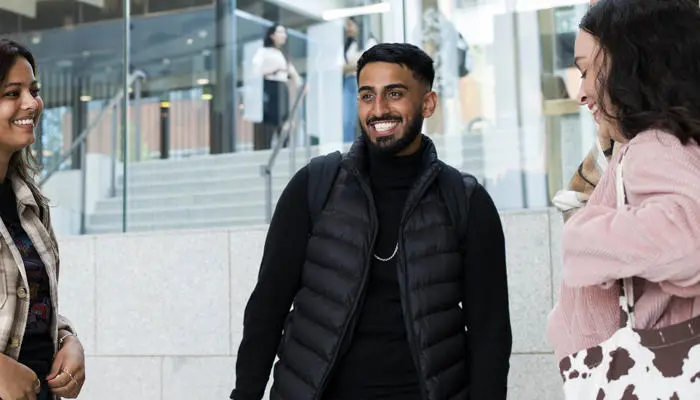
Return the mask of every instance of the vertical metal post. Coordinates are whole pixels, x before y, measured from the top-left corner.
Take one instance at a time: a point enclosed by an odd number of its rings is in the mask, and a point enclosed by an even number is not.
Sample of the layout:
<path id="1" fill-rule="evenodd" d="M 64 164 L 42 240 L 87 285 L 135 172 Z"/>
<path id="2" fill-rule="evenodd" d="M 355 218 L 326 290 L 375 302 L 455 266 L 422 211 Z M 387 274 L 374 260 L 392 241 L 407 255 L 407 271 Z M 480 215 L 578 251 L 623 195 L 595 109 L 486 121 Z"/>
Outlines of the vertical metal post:
<path id="1" fill-rule="evenodd" d="M 170 116 L 170 101 L 161 101 L 160 106 L 160 159 L 169 159 L 170 139 L 170 126 L 169 122 Z"/>
<path id="2" fill-rule="evenodd" d="M 122 144 L 123 163 L 122 208 L 122 232 L 127 232 L 127 190 L 128 144 L 128 115 L 129 97 L 128 92 L 130 69 L 130 44 L 131 19 L 130 15 L 131 7 L 131 0 L 123 0 L 123 78 L 122 87 L 123 92 L 122 111 Z"/>
<path id="3" fill-rule="evenodd" d="M 71 108 L 72 112 L 71 135 L 71 142 L 72 142 L 79 138 L 83 130 L 87 126 L 85 116 L 87 112 L 84 101 L 79 100 L 84 89 L 84 79 L 74 74 L 72 77 L 73 92 L 71 94 Z M 76 170 L 80 168 L 80 156 L 78 152 L 71 154 L 71 169 Z"/>
<path id="4" fill-rule="evenodd" d="M 238 65 L 237 54 L 237 18 L 236 14 L 237 0 L 215 0 L 216 30 L 215 49 L 215 71 L 216 83 L 213 87 L 213 96 L 210 106 L 210 153 L 214 154 L 227 153 L 236 151 L 236 102 Z"/>
<path id="5" fill-rule="evenodd" d="M 86 142 L 84 138 L 80 144 L 79 149 L 79 153 L 81 169 L 81 188 L 80 211 L 80 234 L 82 235 L 86 233 L 86 226 L 87 218 L 86 214 L 87 182 L 87 174 L 86 151 Z"/>
<path id="6" fill-rule="evenodd" d="M 141 136 L 141 97 L 142 83 L 141 79 L 138 78 L 133 81 L 134 105 L 134 124 L 135 128 L 134 133 L 134 151 L 135 161 L 141 161 L 141 147 L 142 143 Z"/>
<path id="7" fill-rule="evenodd" d="M 518 134 L 519 146 L 520 172 L 521 187 L 522 205 L 524 209 L 529 209 L 527 171 L 527 162 L 524 148 L 526 139 L 523 125 L 521 87 L 521 67 L 520 63 L 521 57 L 519 39 L 519 26 L 518 13 L 514 8 L 511 12 L 513 37 L 514 48 L 513 49 L 513 59 L 515 71 L 515 87 L 516 113 Z"/>
<path id="8" fill-rule="evenodd" d="M 311 138 L 309 134 L 308 125 L 307 121 L 304 118 L 303 123 L 303 131 L 304 139 L 306 150 L 306 162 L 310 161 L 311 157 Z M 303 100 L 303 105 L 302 109 L 305 114 L 306 112 L 306 94 Z M 300 121 L 301 119 L 304 117 L 300 117 Z"/>
<path id="9" fill-rule="evenodd" d="M 290 179 L 296 171 L 296 149 L 297 135 L 298 131 L 296 123 L 298 119 L 297 116 L 299 112 L 299 106 L 295 111 L 295 115 L 292 115 L 289 121 L 288 132 L 289 167 Z M 303 86 L 298 89 L 303 91 Z M 297 94 L 298 97 L 300 94 Z"/>
<path id="10" fill-rule="evenodd" d="M 111 180 L 110 185 L 110 197 L 116 197 L 116 180 L 117 160 L 118 154 L 117 150 L 118 142 L 118 129 L 119 107 L 115 104 L 111 111 L 112 112 L 111 131 L 111 165 L 110 176 Z"/>
<path id="11" fill-rule="evenodd" d="M 262 172 L 265 178 L 265 217 L 266 223 L 270 223 L 272 215 L 272 172 L 268 165 L 263 165 L 262 168 Z"/>

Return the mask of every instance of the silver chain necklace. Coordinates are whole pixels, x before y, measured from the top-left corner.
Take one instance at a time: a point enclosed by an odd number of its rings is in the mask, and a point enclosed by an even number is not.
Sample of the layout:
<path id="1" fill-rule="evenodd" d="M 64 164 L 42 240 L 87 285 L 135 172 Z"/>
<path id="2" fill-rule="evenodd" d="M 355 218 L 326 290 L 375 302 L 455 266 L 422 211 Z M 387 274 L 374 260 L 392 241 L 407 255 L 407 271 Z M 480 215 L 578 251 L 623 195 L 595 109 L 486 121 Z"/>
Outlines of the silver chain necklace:
<path id="1" fill-rule="evenodd" d="M 377 255 L 376 253 L 374 254 L 373 255 L 376 260 L 383 262 L 387 262 L 391 260 L 396 256 L 398 249 L 398 242 L 397 242 L 394 250 L 390 257 L 386 258 L 382 258 Z"/>

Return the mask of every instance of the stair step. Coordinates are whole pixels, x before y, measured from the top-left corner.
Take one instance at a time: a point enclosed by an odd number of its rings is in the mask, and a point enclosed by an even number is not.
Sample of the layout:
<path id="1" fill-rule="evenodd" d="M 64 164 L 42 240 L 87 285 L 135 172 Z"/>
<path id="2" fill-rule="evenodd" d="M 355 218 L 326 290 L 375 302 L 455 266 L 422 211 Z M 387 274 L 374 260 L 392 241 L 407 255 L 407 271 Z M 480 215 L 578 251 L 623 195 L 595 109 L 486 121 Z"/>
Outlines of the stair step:
<path id="1" fill-rule="evenodd" d="M 186 219 L 166 220 L 154 222 L 128 221 L 127 228 L 128 232 L 160 231 L 188 229 L 222 228 L 240 226 L 265 225 L 265 218 L 251 217 L 242 217 L 240 218 L 226 218 Z M 122 223 L 120 219 L 118 223 L 102 224 L 91 224 L 87 226 L 87 234 L 97 234 L 118 233 L 122 232 Z"/>
<path id="2" fill-rule="evenodd" d="M 127 197 L 127 210 L 154 209 L 162 207 L 188 207 L 198 205 L 212 204 L 229 202 L 231 204 L 238 202 L 257 202 L 261 204 L 264 201 L 266 189 L 261 188 L 246 189 L 242 188 L 237 190 L 220 191 L 216 191 L 201 193 L 179 194 L 165 195 L 161 193 L 153 195 L 141 196 L 131 196 Z M 121 212 L 122 208 L 122 196 L 101 200 L 96 207 L 95 214 L 114 212 Z M 284 188 L 284 185 L 279 185 L 273 188 L 272 197 L 275 202 Z"/>
<path id="3" fill-rule="evenodd" d="M 222 219 L 234 219 L 242 217 L 255 217 L 260 219 L 264 219 L 265 208 L 263 202 L 247 202 L 249 203 L 227 204 L 213 204 L 185 207 L 178 206 L 172 207 L 160 207 L 148 209 L 127 209 L 128 221 L 141 222 L 153 224 L 161 221 L 185 219 L 202 219 L 216 216 Z M 90 225 L 121 224 L 122 218 L 122 210 L 109 211 L 111 212 L 95 213 L 88 217 Z M 272 204 L 273 210 L 277 203 Z"/>
<path id="4" fill-rule="evenodd" d="M 183 159 L 145 161 L 129 165 L 127 195 L 128 231 L 139 231 L 190 229 L 264 224 L 266 183 L 260 166 L 268 162 L 271 151 L 258 151 L 211 155 L 201 155 Z M 89 216 L 87 229 L 90 234 L 122 232 L 122 197 L 118 196 L 99 201 L 93 214 Z M 482 180 L 484 176 L 483 139 L 482 135 L 468 135 L 461 138 L 462 149 L 460 169 Z M 291 177 L 289 165 L 291 150 L 281 149 L 272 172 L 272 209 Z M 295 173 L 308 162 L 306 148 L 297 148 L 295 155 Z M 440 155 L 445 155 L 445 136 L 435 136 L 434 141 Z M 310 152 L 312 157 L 319 154 L 319 147 L 313 147 Z M 122 182 L 118 182 L 117 194 L 121 194 Z"/>
<path id="5" fill-rule="evenodd" d="M 163 169 L 131 169 L 128 173 L 128 179 L 133 180 L 153 180 L 186 179 L 198 179 L 202 177 L 218 177 L 227 178 L 233 176 L 262 176 L 263 167 L 262 164 L 250 163 L 226 163 L 207 166 L 190 166 L 186 164 L 178 167 L 174 167 Z M 288 163 L 278 164 L 272 168 L 273 175 L 281 173 L 289 174 L 290 168 Z M 299 163 L 294 169 L 295 172 L 305 164 Z"/>
<path id="6" fill-rule="evenodd" d="M 233 176 L 227 179 L 219 178 L 208 178 L 180 180 L 158 181 L 143 181 L 137 178 L 133 181 L 129 180 L 127 187 L 127 196 L 133 196 L 137 197 L 146 196 L 154 196 L 161 195 L 165 196 L 176 195 L 189 195 L 199 193 L 205 193 L 242 190 L 247 189 L 252 190 L 265 188 L 265 181 L 262 176 L 250 175 L 244 176 Z M 272 177 L 272 183 L 273 187 L 278 187 L 286 184 L 291 178 L 288 174 L 279 174 Z M 117 185 L 117 194 L 122 192 L 121 181 Z"/>
<path id="7" fill-rule="evenodd" d="M 180 168 L 185 165 L 191 168 L 214 167 L 222 165 L 234 165 L 239 164 L 262 165 L 268 163 L 271 151 L 266 151 L 248 152 L 244 152 L 210 155 L 203 155 L 187 158 L 160 160 L 151 160 L 131 164 L 130 167 L 137 171 L 165 171 L 175 168 Z M 288 149 L 284 149 L 279 152 L 274 165 L 288 165 L 290 153 Z M 306 160 L 307 154 L 305 149 L 298 149 L 296 153 L 296 160 L 301 164 Z M 318 148 L 311 150 L 312 157 L 318 154 Z"/>

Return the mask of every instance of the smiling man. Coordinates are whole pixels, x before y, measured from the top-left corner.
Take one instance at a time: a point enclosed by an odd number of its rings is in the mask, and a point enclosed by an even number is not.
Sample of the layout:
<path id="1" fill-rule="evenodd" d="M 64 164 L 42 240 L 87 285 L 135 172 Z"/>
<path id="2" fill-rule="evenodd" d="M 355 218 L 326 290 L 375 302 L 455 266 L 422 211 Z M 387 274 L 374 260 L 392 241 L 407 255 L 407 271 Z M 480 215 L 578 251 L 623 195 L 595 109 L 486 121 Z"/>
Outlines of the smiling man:
<path id="1" fill-rule="evenodd" d="M 243 338 L 237 358 L 236 386 L 230 398 L 238 400 L 261 399 L 276 355 L 271 399 L 376 400 L 505 400 L 512 340 L 509 313 L 503 230 L 497 210 L 487 192 L 472 178 L 439 161 L 433 141 L 420 133 L 424 118 L 430 118 L 438 101 L 432 87 L 435 73 L 432 60 L 425 52 L 409 44 L 379 44 L 364 53 L 358 62 L 359 116 L 363 134 L 347 153 L 318 157 L 294 176 L 279 199 L 268 233 L 258 281 L 245 310 Z"/>
<path id="2" fill-rule="evenodd" d="M 437 102 L 437 96 L 431 89 L 434 72 L 431 58 L 423 59 L 424 65 L 416 65 L 416 72 L 403 65 L 391 62 L 396 57 L 401 57 L 400 48 L 394 49 L 385 45 L 371 52 L 379 55 L 378 60 L 388 60 L 371 62 L 369 57 L 360 58 L 366 64 L 360 64 L 363 74 L 358 78 L 359 90 L 359 112 L 363 134 L 370 139 L 373 148 L 377 153 L 387 156 L 404 156 L 414 154 L 420 149 L 422 140 L 420 135 L 424 118 L 430 117 L 435 109 Z"/>

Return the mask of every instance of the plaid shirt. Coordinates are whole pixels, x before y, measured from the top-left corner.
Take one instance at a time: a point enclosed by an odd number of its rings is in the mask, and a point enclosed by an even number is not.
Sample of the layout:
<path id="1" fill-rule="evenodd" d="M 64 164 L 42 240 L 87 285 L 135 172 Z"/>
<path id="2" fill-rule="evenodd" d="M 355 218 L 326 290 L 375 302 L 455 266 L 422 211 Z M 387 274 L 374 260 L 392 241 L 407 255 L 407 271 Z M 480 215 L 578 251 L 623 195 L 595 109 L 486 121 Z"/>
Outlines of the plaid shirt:
<path id="1" fill-rule="evenodd" d="M 23 260 L 10 235 L 5 225 L 0 221 L 0 285 L 0 351 L 16 360 L 19 356 L 29 312 L 29 287 Z M 19 178 L 12 176 L 8 176 L 17 200 L 17 209 L 21 224 L 35 247 L 48 273 L 50 284 L 51 300 L 54 314 L 52 318 L 51 330 L 54 341 L 54 349 L 58 349 L 58 330 L 65 330 L 75 333 L 69 321 L 57 313 L 58 308 L 57 295 L 57 286 L 59 267 L 59 258 L 57 242 L 50 224 L 48 207 L 43 210 L 46 226 L 42 222 L 40 218 L 40 209 L 29 187 Z"/>

